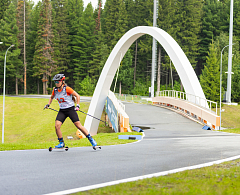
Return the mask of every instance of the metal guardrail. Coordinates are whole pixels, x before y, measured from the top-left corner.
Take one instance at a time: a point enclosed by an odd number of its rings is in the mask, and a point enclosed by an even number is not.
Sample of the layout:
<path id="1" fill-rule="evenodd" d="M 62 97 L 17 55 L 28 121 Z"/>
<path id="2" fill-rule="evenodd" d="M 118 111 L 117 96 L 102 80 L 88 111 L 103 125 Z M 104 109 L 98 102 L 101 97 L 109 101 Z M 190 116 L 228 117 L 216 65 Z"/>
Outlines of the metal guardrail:
<path id="1" fill-rule="evenodd" d="M 217 107 L 217 102 L 216 102 L 199 97 L 194 95 L 179 91 L 171 90 L 165 90 L 163 91 L 158 91 L 156 92 L 156 96 L 162 96 L 175 98 L 187 101 L 195 104 L 199 106 L 217 114 Z M 216 109 L 216 111 L 215 112 L 211 109 L 214 108 Z"/>
<path id="2" fill-rule="evenodd" d="M 114 125 L 115 132 L 126 132 L 130 130 L 129 125 L 129 117 L 125 111 L 125 105 L 119 100 L 117 98 L 113 92 L 109 90 L 107 101 L 108 106 L 107 107 L 108 111 L 107 112 L 110 120 L 112 124 L 113 125 Z M 108 108 L 111 107 L 110 109 Z"/>
<path id="3" fill-rule="evenodd" d="M 115 93 L 115 95 L 118 100 L 136 103 L 147 104 L 150 102 L 153 102 L 150 100 L 152 99 L 147 96 L 133 95 L 127 94 L 123 94 Z"/>
<path id="4" fill-rule="evenodd" d="M 109 91 L 109 94 L 108 95 L 110 98 L 111 99 L 115 102 L 117 103 L 117 107 L 120 106 L 125 112 L 125 105 L 119 100 L 118 99 L 113 92 Z"/>

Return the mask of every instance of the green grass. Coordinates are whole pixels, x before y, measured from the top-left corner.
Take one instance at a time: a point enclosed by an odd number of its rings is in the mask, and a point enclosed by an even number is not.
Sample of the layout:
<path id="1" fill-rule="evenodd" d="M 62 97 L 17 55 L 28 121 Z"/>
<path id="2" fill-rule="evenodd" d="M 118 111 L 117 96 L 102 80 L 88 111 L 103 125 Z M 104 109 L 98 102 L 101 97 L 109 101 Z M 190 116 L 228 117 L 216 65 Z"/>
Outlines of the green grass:
<path id="1" fill-rule="evenodd" d="M 40 149 L 47 148 L 50 146 L 55 146 L 57 142 L 57 137 L 55 131 L 55 120 L 57 112 L 47 109 L 43 110 L 44 106 L 48 103 L 48 99 L 32 98 L 6 97 L 5 102 L 5 113 L 4 144 L 0 143 L 0 150 L 11 150 L 34 149 Z M 104 123 L 100 122 L 98 133 L 94 137 L 100 146 L 109 145 L 122 144 L 132 142 L 135 140 L 121 140 L 117 138 L 120 133 L 113 133 L 112 128 L 106 127 Z M 79 140 L 76 134 L 77 129 L 68 117 L 61 128 L 66 145 L 70 147 L 90 146 L 88 139 L 83 139 Z M 81 103 L 80 107 L 82 111 L 86 112 L 88 111 L 89 103 Z M 86 115 L 80 112 L 78 112 L 79 117 L 82 124 L 84 124 L 85 119 Z M 57 110 L 59 109 L 58 103 L 55 99 L 51 105 L 51 107 Z M 2 110 L 2 95 L 0 98 L 0 110 Z M 69 141 L 66 136 L 71 136 L 75 139 Z M 132 132 L 131 134 L 140 134 L 138 133 Z M 102 115 L 102 120 L 104 120 L 104 115 Z M 2 131 L 0 137 L 2 141 Z M 2 111 L 0 117 L 2 120 Z"/>
<path id="2" fill-rule="evenodd" d="M 190 195 L 200 195 L 198 194 L 210 195 L 239 194 L 240 190 L 240 160 L 230 162 L 203 168 L 199 169 L 191 170 L 154 178 L 141 180 L 134 182 L 130 182 L 112 186 L 91 190 L 90 191 L 75 193 L 80 195 L 105 194 L 103 195 L 122 194 L 126 195 L 139 194 L 153 194 L 160 195 L 158 194 Z"/>
<path id="3" fill-rule="evenodd" d="M 53 147 L 58 144 L 57 143 L 57 139 L 55 134 L 52 139 L 54 140 L 52 141 L 42 141 L 40 142 L 37 140 L 32 141 L 32 140 L 24 142 L 19 141 L 18 143 L 8 143 L 0 144 L 0 151 L 11 150 L 17 150 L 36 149 L 47 149 L 51 146 Z M 128 140 L 118 139 L 118 135 L 122 135 L 122 134 L 126 135 L 130 134 L 132 135 L 134 134 L 139 135 L 139 133 L 135 132 L 127 132 L 123 133 L 100 133 L 92 137 L 97 141 L 98 145 L 104 146 L 111 145 L 125 144 L 128 143 L 135 142 L 135 140 Z M 75 136 L 76 137 L 72 140 L 68 140 L 67 138 L 64 140 L 66 145 L 69 147 L 78 147 L 91 146 L 90 142 L 85 138 L 80 140 Z"/>
<path id="4" fill-rule="evenodd" d="M 235 106 L 223 105 L 222 109 L 224 109 L 224 110 L 221 115 L 222 115 L 222 126 L 229 129 L 236 128 L 240 128 L 240 119 L 239 121 L 240 115 L 240 105 Z"/>
<path id="5" fill-rule="evenodd" d="M 220 131 L 231 133 L 233 133 L 240 134 L 240 105 L 235 106 L 231 106 L 223 104 L 222 109 L 224 110 L 221 115 L 222 121 L 221 125 L 223 125 L 221 126 L 227 129 L 225 129 Z M 219 114 L 219 110 L 218 108 L 218 112 Z"/>

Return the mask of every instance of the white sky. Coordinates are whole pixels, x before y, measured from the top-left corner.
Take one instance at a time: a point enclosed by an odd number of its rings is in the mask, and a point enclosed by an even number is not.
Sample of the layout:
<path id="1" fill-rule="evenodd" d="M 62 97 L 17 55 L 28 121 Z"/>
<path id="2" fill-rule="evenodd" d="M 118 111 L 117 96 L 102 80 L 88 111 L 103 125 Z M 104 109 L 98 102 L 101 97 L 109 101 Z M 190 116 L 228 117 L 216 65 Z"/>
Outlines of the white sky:
<path id="1" fill-rule="evenodd" d="M 88 3 L 90 3 L 91 2 L 94 9 L 96 9 L 98 5 L 98 0 L 83 0 L 84 4 L 84 7 L 86 7 Z M 104 7 L 105 1 L 107 0 L 102 0 L 103 5 L 101 6 Z"/>
<path id="2" fill-rule="evenodd" d="M 84 4 L 84 7 L 86 7 L 88 3 L 90 3 L 91 2 L 94 9 L 96 9 L 98 4 L 98 0 L 83 0 Z M 40 0 L 33 0 L 36 5 Z M 107 0 L 102 0 L 103 5 L 101 6 L 104 7 L 104 5 L 106 1 Z"/>

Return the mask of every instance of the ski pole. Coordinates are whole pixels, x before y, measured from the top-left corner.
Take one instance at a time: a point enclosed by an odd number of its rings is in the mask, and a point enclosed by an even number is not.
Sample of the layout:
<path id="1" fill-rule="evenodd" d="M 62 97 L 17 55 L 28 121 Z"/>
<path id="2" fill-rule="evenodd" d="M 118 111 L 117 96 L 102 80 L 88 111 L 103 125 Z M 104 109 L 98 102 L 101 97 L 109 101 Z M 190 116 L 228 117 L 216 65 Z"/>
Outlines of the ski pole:
<path id="1" fill-rule="evenodd" d="M 102 120 L 90 115 L 91 114 L 88 114 L 80 110 L 79 111 L 87 115 L 92 117 L 105 123 L 106 122 Z"/>
<path id="2" fill-rule="evenodd" d="M 57 110 L 50 108 L 48 108 L 48 109 L 58 112 Z"/>
<path id="3" fill-rule="evenodd" d="M 87 115 L 92 117 L 105 123 L 106 122 L 102 120 L 90 115 L 91 114 L 88 114 L 80 110 L 79 111 Z M 58 112 L 58 111 L 49 107 L 48 109 Z"/>
<path id="4" fill-rule="evenodd" d="M 49 107 L 48 108 L 48 109 L 58 112 L 58 111 Z M 44 107 L 43 111 L 45 109 Z"/>

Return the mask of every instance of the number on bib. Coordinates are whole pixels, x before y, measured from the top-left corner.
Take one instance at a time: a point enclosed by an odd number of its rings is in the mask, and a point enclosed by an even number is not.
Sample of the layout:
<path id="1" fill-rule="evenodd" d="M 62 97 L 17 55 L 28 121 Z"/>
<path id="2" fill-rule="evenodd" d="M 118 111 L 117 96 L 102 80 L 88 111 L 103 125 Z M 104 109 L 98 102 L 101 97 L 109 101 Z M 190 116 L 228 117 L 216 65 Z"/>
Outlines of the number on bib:
<path id="1" fill-rule="evenodd" d="M 60 103 L 67 102 L 63 99 L 65 98 L 63 98 L 58 99 L 57 97 L 58 102 Z"/>

